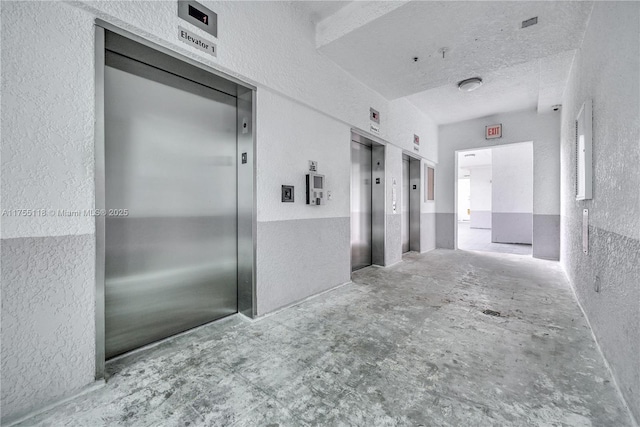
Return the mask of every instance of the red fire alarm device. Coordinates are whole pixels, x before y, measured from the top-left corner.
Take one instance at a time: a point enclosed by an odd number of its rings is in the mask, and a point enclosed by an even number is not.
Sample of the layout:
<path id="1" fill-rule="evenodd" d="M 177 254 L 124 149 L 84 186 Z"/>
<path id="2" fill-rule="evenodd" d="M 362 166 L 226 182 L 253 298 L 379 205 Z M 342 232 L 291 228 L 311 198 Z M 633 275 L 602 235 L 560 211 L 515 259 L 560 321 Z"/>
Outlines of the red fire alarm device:
<path id="1" fill-rule="evenodd" d="M 485 137 L 485 139 L 489 139 L 500 138 L 502 137 L 502 125 L 500 124 L 496 124 L 498 125 L 494 125 L 486 126 Z"/>

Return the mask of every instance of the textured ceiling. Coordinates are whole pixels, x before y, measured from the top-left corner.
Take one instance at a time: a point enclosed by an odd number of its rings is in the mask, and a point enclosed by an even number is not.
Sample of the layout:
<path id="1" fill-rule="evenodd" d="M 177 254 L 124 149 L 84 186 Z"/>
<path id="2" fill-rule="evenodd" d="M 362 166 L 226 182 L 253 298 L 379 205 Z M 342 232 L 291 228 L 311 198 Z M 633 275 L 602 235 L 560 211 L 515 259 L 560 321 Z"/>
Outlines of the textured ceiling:
<path id="1" fill-rule="evenodd" d="M 322 1 L 309 1 L 303 0 L 295 2 L 296 6 L 302 8 L 308 14 L 310 19 L 314 24 L 332 15 L 350 3 L 349 1 L 332 1 L 328 0 Z"/>
<path id="2" fill-rule="evenodd" d="M 471 119 L 504 112 L 528 109 L 543 111 L 550 111 L 553 105 L 560 103 L 575 51 L 567 51 L 551 56 L 482 74 L 484 85 L 472 92 L 460 92 L 455 84 L 444 85 L 408 96 L 408 99 L 438 123 L 442 124 Z"/>
<path id="3" fill-rule="evenodd" d="M 446 2 L 413 1 L 405 3 L 372 20 L 354 20 L 352 28 L 344 29 L 345 13 L 358 18 L 353 9 L 361 5 L 363 10 L 369 2 L 354 2 L 346 9 L 325 10 L 318 36 L 330 42 L 319 43 L 319 50 L 351 74 L 389 99 L 406 97 L 439 123 L 448 123 L 491 114 L 528 108 L 544 110 L 560 102 L 575 50 L 579 48 L 592 6 L 592 2 L 572 1 L 515 2 L 459 1 Z M 474 76 L 481 76 L 487 83 L 475 92 L 465 93 L 457 91 L 456 82 Z M 522 30 L 521 21 L 538 16 L 538 24 Z M 448 48 L 444 58 L 438 50 L 444 47 Z M 339 21 L 340 25 L 331 26 L 331 20 Z M 340 33 L 326 34 L 333 28 Z M 417 62 L 412 61 L 413 56 L 420 58 Z"/>

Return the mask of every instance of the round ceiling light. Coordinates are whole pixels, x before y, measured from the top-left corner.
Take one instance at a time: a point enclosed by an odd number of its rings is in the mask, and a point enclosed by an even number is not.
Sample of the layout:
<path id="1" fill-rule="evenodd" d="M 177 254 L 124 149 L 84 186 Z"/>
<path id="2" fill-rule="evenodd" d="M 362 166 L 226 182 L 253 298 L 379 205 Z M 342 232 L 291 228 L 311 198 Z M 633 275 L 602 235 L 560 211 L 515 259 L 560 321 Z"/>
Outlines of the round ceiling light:
<path id="1" fill-rule="evenodd" d="M 469 92 L 474 90 L 480 87 L 483 83 L 482 79 L 479 77 L 474 77 L 467 79 L 463 80 L 458 83 L 458 87 L 460 91 Z"/>

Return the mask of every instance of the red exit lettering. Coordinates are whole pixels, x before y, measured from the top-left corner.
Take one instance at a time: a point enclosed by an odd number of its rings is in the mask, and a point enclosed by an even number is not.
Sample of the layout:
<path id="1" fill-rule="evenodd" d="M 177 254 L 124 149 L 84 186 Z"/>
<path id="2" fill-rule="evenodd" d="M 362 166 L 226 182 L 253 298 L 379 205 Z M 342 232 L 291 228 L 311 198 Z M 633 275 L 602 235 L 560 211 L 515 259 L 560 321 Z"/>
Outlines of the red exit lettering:
<path id="1" fill-rule="evenodd" d="M 500 138 L 501 136 L 501 125 L 494 125 L 490 126 L 486 126 L 486 133 L 485 135 L 486 139 L 496 138 Z"/>

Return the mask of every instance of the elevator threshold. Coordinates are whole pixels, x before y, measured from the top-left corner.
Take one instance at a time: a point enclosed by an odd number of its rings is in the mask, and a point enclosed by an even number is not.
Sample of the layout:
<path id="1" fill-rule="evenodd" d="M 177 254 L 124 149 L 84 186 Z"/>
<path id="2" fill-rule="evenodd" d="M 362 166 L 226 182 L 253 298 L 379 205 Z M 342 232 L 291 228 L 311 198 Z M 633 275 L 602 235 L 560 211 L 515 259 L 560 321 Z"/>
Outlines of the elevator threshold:
<path id="1" fill-rule="evenodd" d="M 224 327 L 227 323 L 234 322 L 251 322 L 252 320 L 243 314 L 236 312 L 215 320 L 208 322 L 202 324 L 189 329 L 161 339 L 107 359 L 105 363 L 108 368 L 110 365 L 121 364 L 125 358 L 126 359 L 132 357 L 136 358 L 130 362 L 137 360 L 137 356 L 141 356 L 146 353 L 153 351 L 158 347 L 165 345 L 169 345 L 171 342 L 193 334 L 203 333 L 205 329 L 214 325 L 219 326 L 220 328 Z M 203 338 L 208 335 L 203 334 Z"/>

